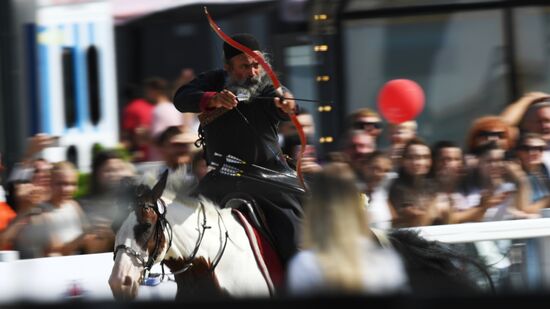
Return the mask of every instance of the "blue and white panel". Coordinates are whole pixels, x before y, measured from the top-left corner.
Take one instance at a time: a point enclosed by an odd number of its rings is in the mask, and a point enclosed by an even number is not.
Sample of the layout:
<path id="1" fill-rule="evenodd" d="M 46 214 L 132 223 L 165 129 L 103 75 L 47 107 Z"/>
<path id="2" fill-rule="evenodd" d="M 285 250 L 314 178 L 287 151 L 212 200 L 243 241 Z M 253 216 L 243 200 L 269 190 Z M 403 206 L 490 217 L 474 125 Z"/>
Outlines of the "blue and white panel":
<path id="1" fill-rule="evenodd" d="M 40 103 L 40 120 L 39 131 L 49 134 L 61 136 L 60 147 L 46 149 L 44 155 L 47 159 L 54 161 L 66 160 L 69 147 L 73 147 L 76 152 L 77 164 L 80 170 L 86 171 L 90 170 L 92 146 L 97 143 L 107 147 L 115 147 L 119 140 L 114 47 L 114 28 L 111 12 L 111 5 L 107 2 L 95 2 L 91 3 L 43 7 L 38 9 L 37 23 L 38 57 L 38 91 Z M 98 80 L 96 86 L 92 85 L 94 80 Z M 93 61 L 96 65 L 90 65 Z"/>

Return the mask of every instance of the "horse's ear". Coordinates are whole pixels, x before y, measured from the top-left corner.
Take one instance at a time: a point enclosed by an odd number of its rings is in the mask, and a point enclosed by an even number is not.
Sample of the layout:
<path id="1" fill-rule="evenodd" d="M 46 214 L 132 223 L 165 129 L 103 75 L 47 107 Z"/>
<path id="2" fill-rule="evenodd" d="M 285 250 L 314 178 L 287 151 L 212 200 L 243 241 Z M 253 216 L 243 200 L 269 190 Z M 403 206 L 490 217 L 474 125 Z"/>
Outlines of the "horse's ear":
<path id="1" fill-rule="evenodd" d="M 168 172 L 169 172 L 167 168 L 163 173 L 158 181 L 155 185 L 152 190 L 152 194 L 153 200 L 157 200 L 161 197 L 164 190 L 167 182 Z"/>

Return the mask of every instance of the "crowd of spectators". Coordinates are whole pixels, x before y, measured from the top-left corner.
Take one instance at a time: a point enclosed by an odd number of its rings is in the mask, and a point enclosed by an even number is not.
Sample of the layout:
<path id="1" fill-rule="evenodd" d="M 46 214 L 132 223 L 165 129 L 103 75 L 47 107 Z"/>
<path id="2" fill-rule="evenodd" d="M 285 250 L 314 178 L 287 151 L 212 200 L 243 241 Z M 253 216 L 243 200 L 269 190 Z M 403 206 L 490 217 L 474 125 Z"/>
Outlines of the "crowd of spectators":
<path id="1" fill-rule="evenodd" d="M 354 170 L 361 190 L 368 198 L 367 208 L 372 225 L 386 229 L 390 228 L 486 221 L 533 218 L 540 217 L 540 210 L 549 206 L 548 183 L 548 169 L 550 165 L 550 95 L 534 91 L 525 95 L 508 106 L 499 115 L 486 115 L 473 120 L 465 130 L 464 146 L 449 140 L 439 140 L 430 145 L 417 133 L 419 124 L 413 121 L 390 125 L 386 136 L 382 118 L 374 111 L 367 108 L 356 111 L 349 117 L 341 151 L 330 158 L 348 163 Z M 378 149 L 385 135 L 390 145 L 384 149 Z"/>
<path id="2" fill-rule="evenodd" d="M 360 263 L 360 254 L 340 256 L 337 250 L 351 250 L 346 242 L 338 243 L 344 237 L 339 227 L 345 226 L 364 247 L 372 247 L 372 238 L 365 227 L 383 230 L 406 227 L 515 219 L 538 218 L 542 209 L 550 207 L 550 94 L 537 92 L 526 94 L 497 115 L 488 115 L 475 119 L 465 127 L 464 145 L 448 140 L 439 140 L 429 145 L 418 133 L 419 123 L 413 120 L 398 124 L 386 124 L 377 112 L 366 107 L 349 114 L 339 149 L 320 158 L 315 150 L 315 128 L 310 114 L 302 113 L 297 117 L 304 126 L 308 143 L 302 166 L 305 175 L 339 174 L 335 180 L 325 175 L 325 188 L 314 182 L 311 189 L 313 195 L 305 207 L 304 245 L 307 250 L 327 250 L 323 263 L 333 265 L 332 258 L 349 258 L 349 266 Z M 94 154 L 88 184 L 83 194 L 76 195 L 79 184 L 79 172 L 71 162 L 50 162 L 40 156 L 41 151 L 55 143 L 55 138 L 40 133 L 29 138 L 27 150 L 18 163 L 10 169 L 0 195 L 0 250 L 18 250 L 21 258 L 27 258 L 112 251 L 115 234 L 113 225 L 122 219 L 117 204 L 120 187 L 126 178 L 138 179 L 146 184 L 154 184 L 163 171 L 169 170 L 168 184 L 163 196 L 167 200 L 185 200 L 209 170 L 202 151 L 197 146 L 197 116 L 183 115 L 176 111 L 169 100 L 171 90 L 163 80 L 152 78 L 145 82 L 146 97 L 132 95 L 122 115 L 121 146 L 131 155 L 125 156 L 117 149 L 98 150 Z M 341 269 L 326 275 L 327 284 L 342 284 L 354 290 L 373 283 L 368 278 L 389 275 L 374 272 L 351 275 L 354 271 L 341 265 Z M 292 167 L 299 152 L 299 139 L 292 125 L 282 124 L 280 130 L 280 145 Z M 391 289 L 401 289 L 403 279 L 394 273 L 386 282 Z M 344 192 L 333 192 L 330 200 L 322 198 L 334 186 L 342 188 Z M 304 277 L 292 277 L 297 288 L 304 288 Z M 391 264 L 393 252 L 376 251 Z M 334 247 L 320 248 L 316 242 L 335 242 Z M 351 198 L 347 191 L 361 194 L 361 199 Z M 300 259 L 310 259 L 306 250 L 300 254 Z M 292 265 L 302 269 L 300 260 Z M 388 147 L 380 147 L 386 138 Z M 345 185 L 354 183 L 353 190 Z M 321 225 L 314 220 L 326 220 Z"/>
<path id="3" fill-rule="evenodd" d="M 120 193 L 126 179 L 136 180 L 151 185 L 165 169 L 171 170 L 165 198 L 171 200 L 189 195 L 198 181 L 206 172 L 206 166 L 200 151 L 194 144 L 198 137 L 196 132 L 197 120 L 195 115 L 180 114 L 169 100 L 173 91 L 168 82 L 159 78 L 153 77 L 145 80 L 142 87 L 128 86 L 124 91 L 127 101 L 121 116 L 120 146 L 110 149 L 97 148 L 93 150 L 92 162 L 89 174 L 79 171 L 72 161 L 51 162 L 41 156 L 45 148 L 57 146 L 57 137 L 41 133 L 28 138 L 26 151 L 14 166 L 8 169 L 8 177 L 1 187 L 0 202 L 0 250 L 17 250 L 21 259 L 90 253 L 111 252 L 114 244 L 115 228 L 127 213 L 121 210 Z M 185 69 L 175 83 L 189 82 L 193 72 Z"/>

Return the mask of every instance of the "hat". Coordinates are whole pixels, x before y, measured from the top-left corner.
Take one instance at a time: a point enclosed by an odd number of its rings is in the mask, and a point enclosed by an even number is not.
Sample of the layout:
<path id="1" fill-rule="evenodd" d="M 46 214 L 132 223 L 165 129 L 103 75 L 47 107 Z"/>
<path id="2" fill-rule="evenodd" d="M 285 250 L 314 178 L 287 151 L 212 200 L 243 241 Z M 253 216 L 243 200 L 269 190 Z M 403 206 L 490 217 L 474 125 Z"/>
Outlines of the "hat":
<path id="1" fill-rule="evenodd" d="M 258 42 L 252 35 L 245 33 L 238 34 L 234 34 L 231 38 L 237 42 L 253 50 L 260 50 L 260 46 Z M 223 45 L 225 60 L 228 61 L 235 56 L 239 55 L 243 52 L 233 47 L 226 42 L 224 42 Z"/>

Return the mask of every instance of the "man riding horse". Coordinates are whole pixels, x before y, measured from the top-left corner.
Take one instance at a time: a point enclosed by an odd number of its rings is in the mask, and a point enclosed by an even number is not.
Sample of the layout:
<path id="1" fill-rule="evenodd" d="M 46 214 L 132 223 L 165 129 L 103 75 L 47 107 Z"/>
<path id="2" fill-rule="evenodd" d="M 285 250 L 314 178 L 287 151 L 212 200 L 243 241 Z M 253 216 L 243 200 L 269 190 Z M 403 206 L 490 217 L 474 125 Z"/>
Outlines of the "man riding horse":
<path id="1" fill-rule="evenodd" d="M 206 158 L 210 171 L 200 182 L 196 192 L 222 205 L 232 196 L 247 197 L 253 199 L 263 212 L 275 247 L 284 265 L 297 250 L 300 221 L 302 216 L 301 198 L 304 192 L 295 171 L 291 169 L 285 160 L 278 142 L 278 127 L 280 122 L 289 120 L 299 108 L 286 88 L 276 86 L 265 68 L 265 57 L 257 40 L 250 34 L 237 34 L 226 40 L 237 44 L 225 42 L 223 46 L 225 63 L 223 69 L 208 71 L 201 74 L 194 80 L 178 89 L 173 101 L 177 109 L 183 113 L 191 112 L 200 114 L 199 142 L 205 149 Z M 246 53 L 232 46 L 245 47 Z"/>

